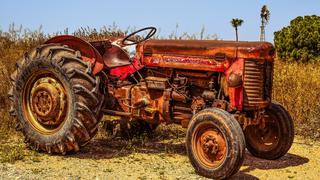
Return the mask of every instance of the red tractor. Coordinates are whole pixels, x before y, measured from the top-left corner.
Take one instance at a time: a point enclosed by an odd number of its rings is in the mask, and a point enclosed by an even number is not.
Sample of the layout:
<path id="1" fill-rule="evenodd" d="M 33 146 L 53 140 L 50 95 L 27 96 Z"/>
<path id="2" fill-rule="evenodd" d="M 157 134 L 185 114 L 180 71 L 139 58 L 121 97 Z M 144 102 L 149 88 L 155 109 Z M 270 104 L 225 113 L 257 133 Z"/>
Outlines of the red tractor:
<path id="1" fill-rule="evenodd" d="M 293 142 L 294 130 L 292 119 L 284 107 L 271 100 L 274 53 L 273 45 L 265 42 L 242 42 L 203 40 L 149 40 L 156 32 L 155 27 L 147 27 L 139 30 L 123 38 L 112 38 L 108 40 L 88 42 L 76 37 L 66 35 L 54 37 L 25 54 L 16 64 L 17 70 L 11 75 L 12 85 L 9 96 L 12 102 L 10 114 L 17 118 L 17 128 L 22 130 L 27 144 L 36 150 L 51 153 L 65 153 L 71 151 L 77 151 L 89 141 L 97 133 L 97 126 L 103 115 L 117 116 L 130 121 L 136 120 L 147 123 L 151 129 L 162 123 L 177 123 L 187 128 L 186 139 L 186 148 L 188 156 L 197 173 L 206 177 L 218 179 L 230 177 L 238 171 L 243 162 L 245 154 L 245 147 L 255 156 L 266 159 L 276 159 L 286 154 Z M 136 35 L 144 32 L 144 37 Z"/>

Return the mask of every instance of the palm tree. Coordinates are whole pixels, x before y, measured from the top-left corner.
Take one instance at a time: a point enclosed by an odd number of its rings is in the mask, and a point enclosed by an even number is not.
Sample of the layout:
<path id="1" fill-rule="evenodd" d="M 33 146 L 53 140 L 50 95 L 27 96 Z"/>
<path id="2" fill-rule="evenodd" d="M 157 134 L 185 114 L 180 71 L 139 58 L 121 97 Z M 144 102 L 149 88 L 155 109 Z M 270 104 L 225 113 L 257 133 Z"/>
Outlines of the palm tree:
<path id="1" fill-rule="evenodd" d="M 265 27 L 268 23 L 270 18 L 270 13 L 266 5 L 263 5 L 261 9 L 260 18 L 261 16 L 261 28 L 260 37 L 260 41 L 265 41 Z"/>
<path id="2" fill-rule="evenodd" d="M 235 28 L 236 36 L 236 41 L 238 41 L 238 27 L 242 25 L 244 21 L 242 19 L 234 18 L 236 19 L 232 19 L 231 22 L 232 26 Z"/>

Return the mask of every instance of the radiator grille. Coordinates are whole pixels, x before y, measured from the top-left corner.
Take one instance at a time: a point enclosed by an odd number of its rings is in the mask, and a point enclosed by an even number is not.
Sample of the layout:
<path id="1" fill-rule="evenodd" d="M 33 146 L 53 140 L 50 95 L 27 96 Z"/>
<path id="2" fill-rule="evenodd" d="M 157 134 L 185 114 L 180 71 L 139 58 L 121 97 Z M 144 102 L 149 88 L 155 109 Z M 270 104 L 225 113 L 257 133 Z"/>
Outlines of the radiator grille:
<path id="1" fill-rule="evenodd" d="M 244 92 L 243 101 L 244 109 L 256 109 L 261 108 L 261 107 L 266 101 L 270 101 L 272 86 L 272 71 L 273 67 L 271 62 L 262 62 L 258 60 L 251 59 L 247 59 L 244 63 Z"/>

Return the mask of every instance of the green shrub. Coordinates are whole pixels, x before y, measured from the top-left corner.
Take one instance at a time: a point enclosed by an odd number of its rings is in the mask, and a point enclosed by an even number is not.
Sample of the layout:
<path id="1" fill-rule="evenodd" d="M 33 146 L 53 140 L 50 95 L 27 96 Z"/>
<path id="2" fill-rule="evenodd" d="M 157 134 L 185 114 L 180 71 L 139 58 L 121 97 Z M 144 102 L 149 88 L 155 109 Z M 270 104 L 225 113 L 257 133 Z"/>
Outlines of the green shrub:
<path id="1" fill-rule="evenodd" d="M 291 21 L 289 26 L 285 27 L 279 31 L 274 33 L 274 42 L 278 57 L 284 60 L 291 60 L 299 62 L 307 62 L 311 60 L 315 60 L 319 61 L 320 53 L 320 16 L 312 15 L 314 16 L 307 16 L 303 17 L 299 16 Z"/>

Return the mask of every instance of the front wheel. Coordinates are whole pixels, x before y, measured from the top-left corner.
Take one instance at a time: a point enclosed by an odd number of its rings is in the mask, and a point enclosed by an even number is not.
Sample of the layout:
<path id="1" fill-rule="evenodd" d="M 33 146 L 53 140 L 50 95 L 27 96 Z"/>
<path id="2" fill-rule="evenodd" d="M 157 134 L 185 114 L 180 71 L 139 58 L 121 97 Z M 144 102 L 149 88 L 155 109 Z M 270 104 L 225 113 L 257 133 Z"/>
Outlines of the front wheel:
<path id="1" fill-rule="evenodd" d="M 277 159 L 285 155 L 290 148 L 293 142 L 294 136 L 294 128 L 292 119 L 290 115 L 282 105 L 276 103 L 272 103 L 268 109 L 266 109 L 265 127 L 263 128 L 256 126 L 248 126 L 245 130 L 245 135 L 247 146 L 247 148 L 252 155 L 265 159 L 271 159 L 269 160 Z"/>
<path id="2" fill-rule="evenodd" d="M 192 119 L 188 127 L 186 138 L 186 147 L 188 156 L 193 166 L 198 174 L 209 178 L 220 179 L 228 178 L 237 172 L 243 163 L 245 151 L 245 142 L 243 133 L 241 128 L 237 121 L 227 112 L 223 110 L 215 108 L 203 110 L 196 114 Z"/>

